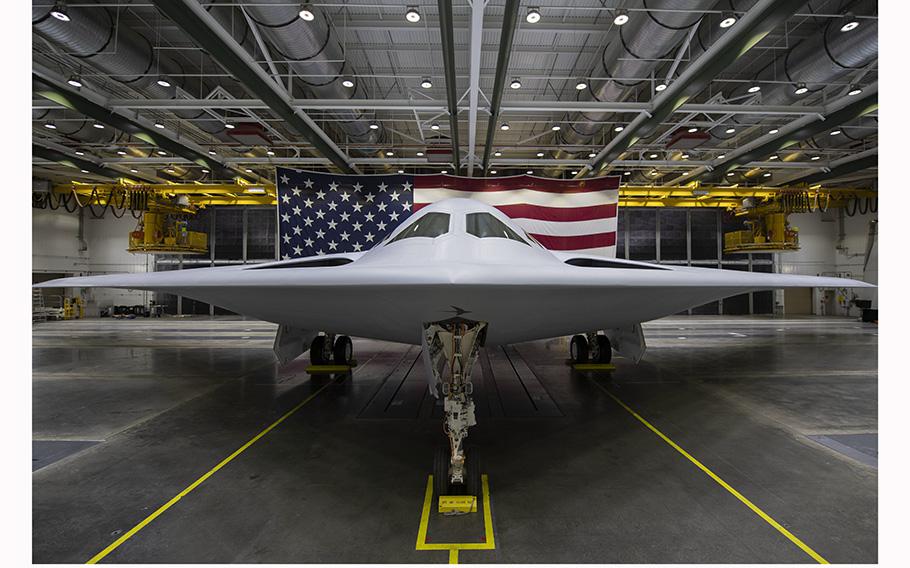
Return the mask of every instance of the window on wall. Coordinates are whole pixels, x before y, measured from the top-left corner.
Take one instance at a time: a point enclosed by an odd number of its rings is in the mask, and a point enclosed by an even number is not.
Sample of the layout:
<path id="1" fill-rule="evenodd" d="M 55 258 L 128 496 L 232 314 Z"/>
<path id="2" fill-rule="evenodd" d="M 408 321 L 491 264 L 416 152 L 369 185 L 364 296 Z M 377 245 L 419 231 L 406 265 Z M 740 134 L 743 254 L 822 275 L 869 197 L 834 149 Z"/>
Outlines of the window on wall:
<path id="1" fill-rule="evenodd" d="M 252 209 L 247 209 L 247 228 L 246 232 L 247 246 L 246 261 L 251 262 L 272 260 L 276 258 L 275 244 L 276 240 L 276 214 L 274 208 L 264 209 Z"/>
<path id="2" fill-rule="evenodd" d="M 660 261 L 687 261 L 687 213 L 685 209 L 659 209 L 660 251 Z"/>
<path id="3" fill-rule="evenodd" d="M 629 258 L 633 260 L 657 260 L 656 241 L 656 209 L 632 209 L 627 212 L 628 229 L 629 233 Z"/>

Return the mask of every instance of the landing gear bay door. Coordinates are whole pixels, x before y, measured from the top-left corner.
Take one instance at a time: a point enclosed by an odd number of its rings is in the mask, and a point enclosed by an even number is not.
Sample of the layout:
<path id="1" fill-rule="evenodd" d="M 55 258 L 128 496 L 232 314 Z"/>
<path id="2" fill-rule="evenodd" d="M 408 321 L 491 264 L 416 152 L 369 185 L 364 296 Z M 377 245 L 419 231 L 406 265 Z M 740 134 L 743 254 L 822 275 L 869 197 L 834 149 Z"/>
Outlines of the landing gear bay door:
<path id="1" fill-rule="evenodd" d="M 620 328 L 605 329 L 604 332 L 609 339 L 614 351 L 637 364 L 642 358 L 646 350 L 646 344 L 641 324 L 639 323 L 633 325 Z"/>

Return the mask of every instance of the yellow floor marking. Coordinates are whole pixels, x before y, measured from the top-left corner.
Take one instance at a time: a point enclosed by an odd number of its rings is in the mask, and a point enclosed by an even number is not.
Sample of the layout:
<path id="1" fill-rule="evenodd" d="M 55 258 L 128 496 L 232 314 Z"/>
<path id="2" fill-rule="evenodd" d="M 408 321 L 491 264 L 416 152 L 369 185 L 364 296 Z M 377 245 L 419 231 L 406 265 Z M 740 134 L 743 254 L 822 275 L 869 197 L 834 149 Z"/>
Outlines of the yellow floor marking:
<path id="1" fill-rule="evenodd" d="M 828 564 L 829 562 L 744 496 L 695 458 L 628 406 L 602 385 L 596 381 L 591 381 L 602 390 L 620 406 L 670 446 L 696 466 L 717 483 L 734 496 L 762 519 L 783 535 L 817 562 L 821 564 Z"/>
<path id="2" fill-rule="evenodd" d="M 125 533 L 107 547 L 87 561 L 87 564 L 95 564 L 104 558 L 183 498 L 259 440 L 313 399 L 333 383 L 329 381 L 290 410 L 211 469 L 131 529 Z"/>
<path id="3" fill-rule="evenodd" d="M 427 543 L 426 539 L 433 499 L 433 476 L 429 475 L 425 492 L 425 496 L 416 544 L 416 550 L 449 550 L 449 564 L 458 564 L 458 551 L 463 550 L 495 550 L 495 540 L 492 523 L 488 476 L 484 474 L 481 478 L 485 537 L 485 542 L 479 543 Z"/>

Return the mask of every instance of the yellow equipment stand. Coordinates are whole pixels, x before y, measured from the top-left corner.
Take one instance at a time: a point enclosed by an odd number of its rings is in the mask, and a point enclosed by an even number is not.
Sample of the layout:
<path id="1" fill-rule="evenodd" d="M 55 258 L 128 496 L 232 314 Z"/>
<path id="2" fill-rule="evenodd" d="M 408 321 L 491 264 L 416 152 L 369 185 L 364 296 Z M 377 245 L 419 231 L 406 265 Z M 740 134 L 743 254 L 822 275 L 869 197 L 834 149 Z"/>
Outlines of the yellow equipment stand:
<path id="1" fill-rule="evenodd" d="M 439 496 L 438 503 L 438 512 L 442 514 L 454 514 L 477 513 L 477 496 L 469 495 L 456 495 L 454 496 Z"/>
<path id="2" fill-rule="evenodd" d="M 312 375 L 315 374 L 324 374 L 343 373 L 351 371 L 357 364 L 357 361 L 352 361 L 350 365 L 333 364 L 313 365 L 306 367 L 305 372 Z"/>
<path id="3" fill-rule="evenodd" d="M 598 363 L 572 363 L 571 366 L 574 370 L 581 371 L 613 371 L 617 368 L 611 363 L 606 364 Z"/>

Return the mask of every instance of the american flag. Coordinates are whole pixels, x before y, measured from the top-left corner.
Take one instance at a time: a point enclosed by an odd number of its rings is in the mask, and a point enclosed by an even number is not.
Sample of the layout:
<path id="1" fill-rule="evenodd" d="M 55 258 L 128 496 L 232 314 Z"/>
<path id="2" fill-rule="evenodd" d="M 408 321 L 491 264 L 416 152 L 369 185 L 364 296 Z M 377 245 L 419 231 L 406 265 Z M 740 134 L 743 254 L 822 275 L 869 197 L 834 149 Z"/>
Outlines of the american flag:
<path id="1" fill-rule="evenodd" d="M 545 247 L 552 250 L 615 256 L 619 178 L 614 176 L 579 180 L 556 180 L 525 175 L 493 178 L 474 178 L 444 175 L 339 175 L 297 170 L 278 167 L 277 174 L 280 257 L 284 259 L 326 254 L 366 251 L 381 241 L 412 213 L 429 204 L 450 197 L 467 197 L 494 206 L 511 218 Z"/>

